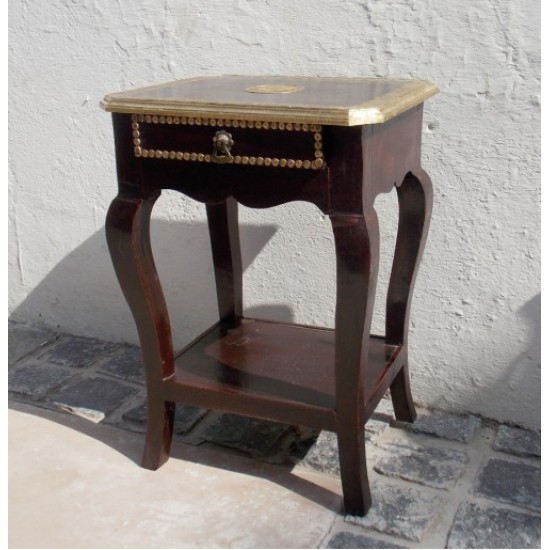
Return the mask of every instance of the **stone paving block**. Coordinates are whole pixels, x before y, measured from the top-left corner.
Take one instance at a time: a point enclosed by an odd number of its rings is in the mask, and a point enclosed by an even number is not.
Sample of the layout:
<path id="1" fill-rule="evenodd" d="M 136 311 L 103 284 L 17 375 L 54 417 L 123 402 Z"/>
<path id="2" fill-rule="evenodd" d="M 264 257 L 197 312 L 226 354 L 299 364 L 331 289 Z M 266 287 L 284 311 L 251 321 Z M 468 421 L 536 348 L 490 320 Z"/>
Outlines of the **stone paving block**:
<path id="1" fill-rule="evenodd" d="M 299 464 L 300 466 L 320 472 L 336 476 L 340 476 L 339 458 L 337 441 L 337 437 L 334 432 L 326 431 L 321 431 L 315 442 L 310 448 L 305 456 Z"/>
<path id="2" fill-rule="evenodd" d="M 11 365 L 33 351 L 51 342 L 55 341 L 56 335 L 54 332 L 45 330 L 37 330 L 15 324 L 9 324 L 8 335 L 8 364 Z"/>
<path id="3" fill-rule="evenodd" d="M 66 335 L 62 335 L 54 344 L 50 346 L 42 353 L 37 357 L 42 361 L 56 365 L 82 369 L 90 366 L 118 347 L 117 344 L 102 341 L 88 338 Z"/>
<path id="4" fill-rule="evenodd" d="M 120 350 L 112 357 L 107 360 L 99 370 L 99 372 L 111 375 L 121 379 L 141 384 L 145 384 L 145 369 L 140 348 L 136 346 L 121 346 Z"/>
<path id="5" fill-rule="evenodd" d="M 389 422 L 395 419 L 393 406 L 391 398 L 382 398 L 379 403 L 372 416 L 372 418 L 382 421 Z"/>
<path id="6" fill-rule="evenodd" d="M 447 548 L 541 548 L 541 524 L 540 517 L 496 507 L 484 507 L 472 502 L 462 502 L 459 507 L 448 539 Z"/>
<path id="7" fill-rule="evenodd" d="M 405 480 L 440 489 L 451 489 L 464 472 L 468 459 L 467 453 L 450 449 L 415 445 L 406 440 L 397 439 L 390 443 L 379 446 L 387 451 L 388 455 L 379 460 L 374 467 L 375 471 L 384 475 Z"/>
<path id="8" fill-rule="evenodd" d="M 53 366 L 35 362 L 33 363 L 27 362 L 10 369 L 8 376 L 8 389 L 10 392 L 36 400 L 44 398 L 47 394 L 55 389 L 75 375 L 74 371 L 63 367 Z"/>
<path id="9" fill-rule="evenodd" d="M 66 387 L 50 396 L 49 401 L 62 409 L 95 422 L 99 422 L 127 399 L 137 393 L 137 390 L 124 384 L 103 378 L 95 377 L 91 377 Z"/>
<path id="10" fill-rule="evenodd" d="M 207 414 L 208 410 L 192 406 L 184 406 L 178 404 L 176 407 L 174 422 L 174 433 L 179 434 L 184 434 L 189 432 L 197 423 L 201 419 Z M 147 408 L 145 402 L 137 407 L 123 414 L 123 419 L 132 422 L 144 425 L 146 421 Z"/>
<path id="11" fill-rule="evenodd" d="M 415 487 L 400 487 L 379 482 L 371 483 L 372 504 L 366 516 L 362 517 L 356 516 L 346 516 L 344 521 L 369 529 L 375 530 L 379 532 L 413 541 L 420 541 L 431 524 L 435 522 L 443 505 L 443 497 L 432 494 Z"/>
<path id="12" fill-rule="evenodd" d="M 474 488 L 476 493 L 497 501 L 514 504 L 536 510 L 540 510 L 541 500 L 541 471 L 539 467 L 532 464 L 513 462 L 501 459 L 491 458 L 484 467 L 478 477 Z"/>
<path id="13" fill-rule="evenodd" d="M 372 418 L 368 420 L 365 426 L 365 441 L 368 442 L 372 441 L 375 437 L 385 431 L 388 427 L 388 423 L 377 419 Z"/>
<path id="14" fill-rule="evenodd" d="M 535 456 L 540 458 L 541 454 L 541 437 L 540 433 L 519 428 L 501 425 L 498 430 L 497 436 L 492 449 L 523 457 Z"/>
<path id="15" fill-rule="evenodd" d="M 345 531 L 342 531 L 335 534 L 329 541 L 326 548 L 333 549 L 402 549 L 406 547 L 378 540 L 369 536 L 366 536 Z"/>
<path id="16" fill-rule="evenodd" d="M 319 435 L 320 431 L 306 426 L 291 426 L 291 432 L 283 439 L 286 449 L 286 456 L 284 462 L 291 464 L 297 464 L 305 457 L 309 450 L 315 443 Z"/>
<path id="17" fill-rule="evenodd" d="M 204 437 L 206 441 L 239 450 L 257 458 L 265 458 L 272 454 L 276 451 L 278 443 L 289 430 L 289 426 L 283 424 L 229 414 L 224 414 L 205 431 Z"/>
<path id="18" fill-rule="evenodd" d="M 474 434 L 476 429 L 480 427 L 481 423 L 479 418 L 472 415 L 459 415 L 436 412 L 420 414 L 414 423 L 411 424 L 394 421 L 390 422 L 392 426 L 405 429 L 414 433 L 420 433 L 434 436 L 449 440 L 464 442 L 470 441 Z"/>
<path id="19" fill-rule="evenodd" d="M 335 432 L 321 431 L 302 459 L 299 464 L 300 466 L 320 472 L 337 476 L 340 475 L 339 459 L 337 437 Z M 365 426 L 365 442 L 368 443 L 372 441 L 374 437 L 380 434 L 388 427 L 387 423 L 374 419 L 370 419 Z"/>

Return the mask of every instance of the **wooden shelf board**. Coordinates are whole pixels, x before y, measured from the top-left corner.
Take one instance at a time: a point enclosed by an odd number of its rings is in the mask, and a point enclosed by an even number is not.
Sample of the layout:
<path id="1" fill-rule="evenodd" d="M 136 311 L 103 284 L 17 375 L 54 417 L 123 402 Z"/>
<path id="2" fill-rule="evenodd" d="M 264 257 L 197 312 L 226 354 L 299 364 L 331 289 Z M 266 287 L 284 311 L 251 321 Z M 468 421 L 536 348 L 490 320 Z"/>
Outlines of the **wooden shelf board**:
<path id="1" fill-rule="evenodd" d="M 175 376 L 165 381 L 169 398 L 203 406 L 287 422 L 294 415 L 311 418 L 309 424 L 329 428 L 333 426 L 335 406 L 334 331 L 330 329 L 241 318 L 239 326 L 218 323 L 179 353 L 176 358 Z M 399 346 L 387 345 L 382 337 L 371 336 L 368 371 L 380 373 L 377 386 L 385 385 L 383 379 L 392 371 L 400 350 Z"/>

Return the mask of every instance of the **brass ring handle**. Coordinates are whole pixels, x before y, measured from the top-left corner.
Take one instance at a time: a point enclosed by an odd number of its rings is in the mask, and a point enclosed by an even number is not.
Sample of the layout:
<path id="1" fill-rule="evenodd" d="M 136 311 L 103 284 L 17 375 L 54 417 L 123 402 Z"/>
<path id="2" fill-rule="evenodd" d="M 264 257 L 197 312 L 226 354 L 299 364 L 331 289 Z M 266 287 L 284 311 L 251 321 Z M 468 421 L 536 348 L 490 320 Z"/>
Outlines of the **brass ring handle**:
<path id="1" fill-rule="evenodd" d="M 214 147 L 212 155 L 212 161 L 216 163 L 226 163 L 230 161 L 233 157 L 231 153 L 231 147 L 235 144 L 231 134 L 225 130 L 221 130 L 216 132 L 215 136 L 213 137 L 213 141 Z"/>

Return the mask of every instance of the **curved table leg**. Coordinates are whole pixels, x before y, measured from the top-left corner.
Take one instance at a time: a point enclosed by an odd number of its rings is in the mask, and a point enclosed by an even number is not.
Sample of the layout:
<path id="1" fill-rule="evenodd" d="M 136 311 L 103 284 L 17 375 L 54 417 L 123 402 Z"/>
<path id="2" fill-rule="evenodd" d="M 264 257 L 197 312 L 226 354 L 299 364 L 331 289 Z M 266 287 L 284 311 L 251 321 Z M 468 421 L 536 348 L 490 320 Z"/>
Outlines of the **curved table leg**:
<path id="1" fill-rule="evenodd" d="M 239 238 L 238 217 L 238 202 L 231 197 L 221 203 L 212 205 L 206 205 L 206 209 L 211 243 L 218 301 L 218 305 L 220 320 L 236 322 L 242 317 L 242 288 L 243 272 Z"/>
<path id="2" fill-rule="evenodd" d="M 337 277 L 336 324 L 336 422 L 341 475 L 346 513 L 353 515 L 364 515 L 370 506 L 371 499 L 367 475 L 364 429 L 365 421 L 365 389 L 369 383 L 368 360 L 368 348 L 378 269 L 379 253 L 379 230 L 376 212 L 372 208 L 365 216 L 347 215 L 331 217 L 336 247 Z"/>
<path id="3" fill-rule="evenodd" d="M 174 374 L 173 350 L 169 318 L 163 294 L 154 263 L 151 248 L 149 227 L 152 208 L 159 194 L 144 198 L 119 195 L 112 202 L 107 215 L 106 224 L 106 235 L 111 257 L 120 285 L 134 317 L 138 330 L 145 367 L 147 390 L 147 425 L 145 446 L 141 466 L 154 470 L 163 464 L 169 456 L 173 427 L 175 404 L 164 399 L 162 389 L 162 380 Z"/>
<path id="4" fill-rule="evenodd" d="M 405 356 L 405 362 L 390 387 L 396 419 L 407 422 L 413 422 L 416 417 L 410 386 L 407 352 L 409 319 L 412 292 L 418 268 L 427 237 L 432 208 L 433 196 L 432 184 L 426 172 L 419 170 L 416 174 L 408 173 L 401 186 L 397 188 L 399 207 L 399 219 L 395 253 L 386 304 L 386 339 L 388 343 L 402 345 Z"/>

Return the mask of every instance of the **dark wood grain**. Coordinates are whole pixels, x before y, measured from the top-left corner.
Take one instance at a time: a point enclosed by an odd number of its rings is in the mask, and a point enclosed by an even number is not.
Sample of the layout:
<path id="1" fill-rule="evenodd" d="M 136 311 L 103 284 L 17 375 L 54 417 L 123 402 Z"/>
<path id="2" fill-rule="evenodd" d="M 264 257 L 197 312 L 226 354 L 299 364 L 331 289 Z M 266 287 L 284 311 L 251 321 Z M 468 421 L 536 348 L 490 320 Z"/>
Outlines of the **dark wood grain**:
<path id="1" fill-rule="evenodd" d="M 234 141 L 231 152 L 234 156 L 265 156 L 265 142 L 270 142 L 269 157 L 275 158 L 315 160 L 314 133 L 310 131 L 278 130 L 247 128 L 228 126 L 219 127 L 213 126 L 158 124 L 142 122 L 139 126 L 140 130 L 141 147 L 147 149 L 156 149 L 209 154 L 213 152 L 213 138 L 217 131 L 222 129 L 230 133 Z"/>
<path id="2" fill-rule="evenodd" d="M 432 185 L 429 177 L 423 170 L 417 169 L 415 173 L 409 172 L 398 189 L 399 217 L 396 245 L 386 304 L 386 341 L 403 346 L 406 354 L 408 349 L 408 333 L 412 291 L 426 240 L 431 216 L 433 197 Z M 391 386 L 391 392 L 396 418 L 402 421 L 413 422 L 416 417 L 408 374 L 408 359 Z"/>
<path id="3" fill-rule="evenodd" d="M 150 238 L 150 215 L 158 193 L 145 199 L 120 195 L 114 199 L 108 211 L 106 223 L 106 235 L 110 253 L 118 279 L 137 325 L 146 372 L 147 396 L 147 408 L 148 412 L 145 448 L 141 465 L 149 469 L 156 469 L 168 459 L 172 435 L 174 412 L 174 403 L 164 401 L 161 389 L 162 380 L 174 374 L 173 351 L 169 318 L 165 301 L 152 256 Z"/>
<path id="4" fill-rule="evenodd" d="M 236 323 L 242 315 L 242 282 L 243 274 L 238 225 L 238 203 L 232 198 L 228 198 L 221 203 L 206 206 L 206 210 L 212 251 L 220 320 Z"/>
<path id="5" fill-rule="evenodd" d="M 371 206 L 379 193 L 387 193 L 402 182 L 408 172 L 420 169 L 421 136 L 422 128 L 422 106 L 418 106 L 394 118 L 385 124 L 363 126 L 363 178 L 364 186 L 363 201 L 366 207 Z"/>
<path id="6" fill-rule="evenodd" d="M 325 168 L 310 170 L 179 161 L 174 159 L 135 157 L 130 114 L 113 114 L 119 193 L 108 212 L 107 231 L 109 247 L 119 281 L 136 321 L 145 358 L 148 400 L 148 419 L 143 466 L 156 469 L 169 455 L 175 401 L 254 417 L 333 430 L 337 433 L 345 508 L 348 514 L 365 515 L 371 503 L 366 467 L 364 425 L 386 390 L 390 387 L 397 419 L 412 421 L 415 415 L 408 373 L 408 329 L 412 291 L 428 229 L 432 199 L 431 182 L 420 166 L 422 110 L 421 104 L 380 125 L 322 127 Z M 238 203 L 260 209 L 292 201 L 304 201 L 314 204 L 331 219 L 335 242 L 337 274 L 335 330 L 242 319 L 242 267 L 238 230 Z M 154 202 L 162 189 L 174 189 L 205 204 L 211 240 L 220 321 L 174 357 L 168 315 L 150 249 L 149 218 Z M 371 338 L 370 328 L 377 281 L 379 246 L 378 218 L 374 205 L 377 196 L 398 186 L 399 228 L 387 300 L 386 335 Z M 187 131 L 184 124 L 176 130 L 160 123 L 145 128 L 143 137 L 170 150 L 189 143 L 201 143 L 206 148 L 211 129 Z M 239 130 L 239 140 L 264 157 L 301 149 L 302 144 L 289 141 L 283 132 Z"/>
<path id="7" fill-rule="evenodd" d="M 336 215 L 331 216 L 336 248 L 337 281 L 336 304 L 336 354 L 335 363 L 336 417 L 340 466 L 346 511 L 353 515 L 364 515 L 371 503 L 366 467 L 364 436 L 366 388 L 379 377 L 380 373 L 369 359 L 370 327 L 375 296 L 379 255 L 379 241 L 378 220 L 375 211 L 371 209 L 364 216 Z"/>
<path id="8" fill-rule="evenodd" d="M 173 399 L 235 413 L 295 424 L 299 418 L 301 423 L 321 429 L 336 430 L 335 417 L 336 406 L 335 366 L 336 347 L 334 330 L 330 329 L 242 318 L 237 326 L 230 322 L 217 323 L 176 355 L 175 375 L 164 382 L 164 390 Z M 388 345 L 383 337 L 369 337 L 369 370 L 377 374 L 373 387 L 388 388 L 402 362 L 400 357 L 401 347 Z M 304 416 L 313 411 L 316 416 L 304 423 Z M 358 413 L 361 418 L 365 417 L 364 409 Z M 357 407 L 365 407 L 362 401 Z"/>
<path id="9" fill-rule="evenodd" d="M 203 164 L 194 162 L 181 162 L 162 159 L 135 159 L 140 163 L 143 176 L 140 180 L 145 187 L 154 186 L 156 181 L 162 182 L 162 188 L 181 192 L 197 201 L 207 204 L 219 203 L 232 196 L 241 204 L 251 208 L 266 208 L 298 200 L 314 203 L 323 213 L 328 213 L 329 189 L 327 170 L 293 170 L 255 166 Z"/>

